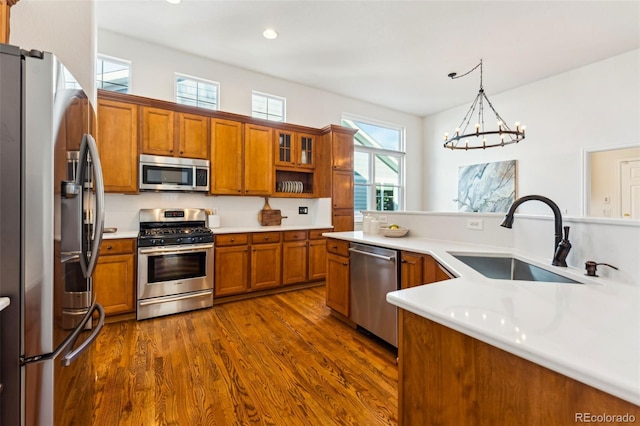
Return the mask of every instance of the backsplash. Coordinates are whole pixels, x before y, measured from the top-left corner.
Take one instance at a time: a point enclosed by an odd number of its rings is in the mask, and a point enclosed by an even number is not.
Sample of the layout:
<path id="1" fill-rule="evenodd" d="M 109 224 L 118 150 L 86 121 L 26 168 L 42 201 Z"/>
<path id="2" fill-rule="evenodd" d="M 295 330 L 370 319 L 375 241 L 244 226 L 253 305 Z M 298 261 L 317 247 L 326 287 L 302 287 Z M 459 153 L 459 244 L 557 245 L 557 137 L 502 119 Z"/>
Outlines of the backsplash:
<path id="1" fill-rule="evenodd" d="M 220 217 L 221 227 L 249 227 L 260 226 L 258 219 L 258 213 L 263 207 L 265 201 L 263 197 L 252 197 L 208 196 L 203 194 L 163 192 L 145 192 L 135 195 L 105 194 L 105 227 L 117 227 L 119 231 L 138 231 L 138 213 L 140 209 L 149 208 L 189 208 L 218 209 Z M 331 221 L 331 202 L 330 198 L 310 199 L 269 198 L 269 203 L 272 209 L 280 209 L 287 218 L 282 220 L 282 225 L 309 225 L 330 227 Z M 308 207 L 308 214 L 304 215 L 298 213 L 298 207 Z"/>
<path id="2" fill-rule="evenodd" d="M 499 226 L 505 216 L 501 213 L 411 212 L 367 212 L 379 218 L 386 216 L 388 224 L 394 223 L 410 228 L 410 235 L 420 237 L 516 249 L 524 254 L 551 260 L 554 248 L 554 224 L 553 217 L 516 214 L 512 230 Z M 583 270 L 585 269 L 585 262 L 589 260 L 611 264 L 619 268 L 617 271 L 606 267 L 599 267 L 597 272 L 601 277 L 629 284 L 640 285 L 640 221 L 564 217 L 563 224 L 571 227 L 569 238 L 573 247 L 567 258 L 568 265 Z M 482 229 L 477 229 L 480 222 Z"/>

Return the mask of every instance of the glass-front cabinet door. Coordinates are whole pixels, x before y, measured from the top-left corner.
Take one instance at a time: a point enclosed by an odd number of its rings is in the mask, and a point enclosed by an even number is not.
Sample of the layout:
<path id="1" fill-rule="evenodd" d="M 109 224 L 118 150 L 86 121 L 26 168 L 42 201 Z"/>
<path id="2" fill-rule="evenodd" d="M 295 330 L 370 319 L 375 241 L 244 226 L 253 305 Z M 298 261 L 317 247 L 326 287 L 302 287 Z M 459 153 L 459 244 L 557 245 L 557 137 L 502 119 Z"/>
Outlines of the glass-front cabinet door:
<path id="1" fill-rule="evenodd" d="M 278 130 L 276 140 L 277 145 L 275 162 L 277 166 L 296 168 L 315 168 L 314 163 L 315 159 L 314 148 L 316 136 L 314 135 Z"/>

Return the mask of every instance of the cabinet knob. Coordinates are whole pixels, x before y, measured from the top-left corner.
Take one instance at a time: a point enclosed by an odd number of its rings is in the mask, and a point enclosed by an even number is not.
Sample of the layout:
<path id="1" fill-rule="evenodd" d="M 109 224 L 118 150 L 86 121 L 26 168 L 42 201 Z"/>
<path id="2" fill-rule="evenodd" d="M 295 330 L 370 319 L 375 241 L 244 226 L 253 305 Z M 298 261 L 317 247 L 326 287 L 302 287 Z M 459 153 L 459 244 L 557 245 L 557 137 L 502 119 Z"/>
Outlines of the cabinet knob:
<path id="1" fill-rule="evenodd" d="M 182 151 L 180 151 L 180 155 L 184 154 L 184 152 Z"/>
<path id="2" fill-rule="evenodd" d="M 170 153 L 173 153 L 173 150 L 169 150 Z"/>
<path id="3" fill-rule="evenodd" d="M 348 263 L 344 262 L 341 264 L 344 266 L 348 266 Z"/>
<path id="4" fill-rule="evenodd" d="M 235 239 L 233 238 L 232 237 L 230 241 L 232 242 L 235 242 Z"/>
<path id="5" fill-rule="evenodd" d="M 107 250 L 111 250 L 113 247 L 110 245 L 106 247 Z"/>
<path id="6" fill-rule="evenodd" d="M 332 247 L 333 249 L 337 249 L 339 247 L 337 245 L 333 245 Z"/>

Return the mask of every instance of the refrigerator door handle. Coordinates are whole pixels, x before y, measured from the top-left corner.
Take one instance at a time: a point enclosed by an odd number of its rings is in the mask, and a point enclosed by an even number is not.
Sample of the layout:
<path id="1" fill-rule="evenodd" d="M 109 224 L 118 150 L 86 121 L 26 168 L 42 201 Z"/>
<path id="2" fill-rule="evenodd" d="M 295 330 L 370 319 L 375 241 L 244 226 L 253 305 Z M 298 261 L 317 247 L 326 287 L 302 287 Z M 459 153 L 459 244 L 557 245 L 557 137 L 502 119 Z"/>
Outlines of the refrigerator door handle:
<path id="1" fill-rule="evenodd" d="M 62 362 L 63 366 L 67 367 L 89 347 L 93 343 L 104 326 L 105 314 L 103 307 L 99 303 L 95 303 L 92 309 L 86 317 L 87 320 L 92 317 L 93 312 L 97 310 L 99 314 L 99 318 L 98 323 L 92 331 L 89 337 L 85 340 L 75 349 L 62 357 Z M 83 329 L 86 322 L 84 320 L 79 329 Z M 74 345 L 78 335 L 76 335 L 71 345 L 72 346 Z"/>
<path id="2" fill-rule="evenodd" d="M 84 183 L 86 180 L 85 174 L 88 170 L 87 163 L 89 154 L 93 165 L 93 171 L 95 179 L 95 212 L 95 222 L 93 228 L 93 239 L 91 243 L 91 247 L 85 247 L 84 243 L 86 240 L 83 236 L 83 250 L 86 248 L 89 252 L 80 256 L 80 264 L 84 275 L 87 279 L 92 275 L 98 259 L 100 246 L 103 238 L 104 220 L 104 181 L 99 154 L 95 140 L 90 134 L 84 134 L 82 144 L 80 150 L 80 170 L 78 174 L 78 182 L 84 189 Z M 80 221 L 83 231 L 87 231 L 82 221 Z"/>

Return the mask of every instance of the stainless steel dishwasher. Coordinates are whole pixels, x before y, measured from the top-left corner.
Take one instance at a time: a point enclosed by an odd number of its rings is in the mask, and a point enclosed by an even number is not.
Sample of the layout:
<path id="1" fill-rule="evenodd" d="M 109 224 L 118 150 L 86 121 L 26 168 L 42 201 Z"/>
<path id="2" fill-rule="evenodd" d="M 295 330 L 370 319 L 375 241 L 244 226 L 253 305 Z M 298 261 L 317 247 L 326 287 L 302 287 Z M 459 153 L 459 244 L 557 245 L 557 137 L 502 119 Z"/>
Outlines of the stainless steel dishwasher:
<path id="1" fill-rule="evenodd" d="M 386 301 L 386 293 L 398 290 L 399 278 L 398 251 L 357 243 L 351 243 L 349 248 L 350 254 L 350 305 L 351 319 L 357 324 L 366 330 L 397 348 L 397 308 Z"/>

